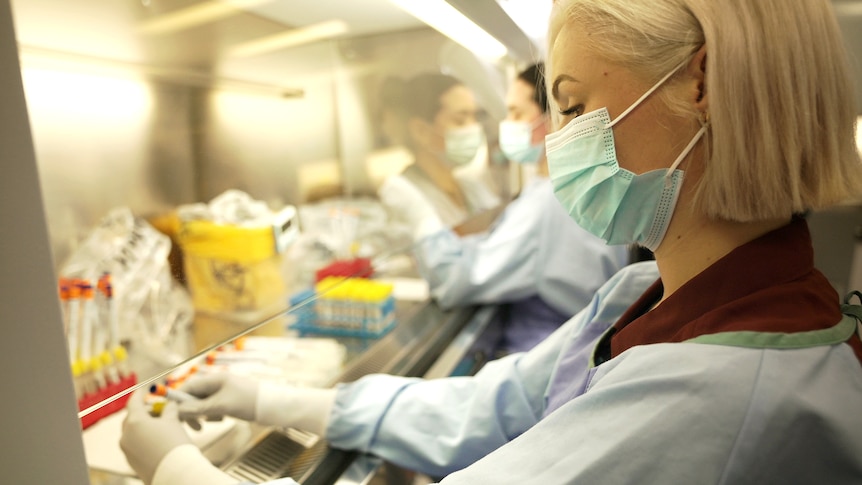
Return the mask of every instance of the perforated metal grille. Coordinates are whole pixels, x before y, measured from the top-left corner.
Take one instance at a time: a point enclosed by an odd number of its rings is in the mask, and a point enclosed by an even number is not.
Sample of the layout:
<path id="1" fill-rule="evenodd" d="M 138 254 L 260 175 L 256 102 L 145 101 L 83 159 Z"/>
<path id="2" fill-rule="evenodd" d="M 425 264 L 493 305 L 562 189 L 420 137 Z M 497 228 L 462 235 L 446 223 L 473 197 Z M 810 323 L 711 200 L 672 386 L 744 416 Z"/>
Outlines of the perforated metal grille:
<path id="1" fill-rule="evenodd" d="M 226 467 L 224 471 L 233 477 L 247 482 L 260 483 L 288 476 L 297 477 L 304 475 L 312 465 L 318 462 L 319 458 L 326 450 L 325 443 L 314 435 L 296 430 L 291 429 L 286 431 L 273 430 L 267 434 L 255 444 L 236 461 Z"/>

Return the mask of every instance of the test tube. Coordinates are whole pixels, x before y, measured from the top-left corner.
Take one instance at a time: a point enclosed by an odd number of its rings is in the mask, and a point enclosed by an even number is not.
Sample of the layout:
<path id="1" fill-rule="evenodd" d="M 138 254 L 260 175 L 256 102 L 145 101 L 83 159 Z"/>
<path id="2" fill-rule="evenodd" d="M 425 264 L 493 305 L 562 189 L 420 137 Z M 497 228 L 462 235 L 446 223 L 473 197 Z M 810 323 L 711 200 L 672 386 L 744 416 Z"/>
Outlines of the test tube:
<path id="1" fill-rule="evenodd" d="M 185 392 L 167 387 L 163 384 L 153 384 L 150 388 L 150 393 L 156 395 L 164 397 L 169 400 L 177 402 L 183 402 L 197 399 L 197 398 Z"/>
<path id="2" fill-rule="evenodd" d="M 236 363 L 253 362 L 266 362 L 267 360 L 265 353 L 250 351 L 229 351 L 227 352 L 211 352 L 206 355 L 205 362 L 207 366 L 220 365 L 228 365 Z"/>

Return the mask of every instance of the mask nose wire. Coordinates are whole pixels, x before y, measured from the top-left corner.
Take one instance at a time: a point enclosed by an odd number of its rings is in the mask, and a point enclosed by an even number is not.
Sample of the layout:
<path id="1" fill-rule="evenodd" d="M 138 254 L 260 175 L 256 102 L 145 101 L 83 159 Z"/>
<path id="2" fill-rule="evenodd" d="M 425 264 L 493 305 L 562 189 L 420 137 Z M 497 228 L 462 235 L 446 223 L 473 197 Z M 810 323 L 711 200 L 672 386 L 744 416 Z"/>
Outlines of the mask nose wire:
<path id="1" fill-rule="evenodd" d="M 648 97 L 666 82 L 673 75 L 689 62 L 689 60 L 687 60 L 672 70 L 664 76 L 638 99 L 611 122 L 604 125 L 604 129 L 612 128 L 612 127 L 626 116 L 638 106 Z"/>

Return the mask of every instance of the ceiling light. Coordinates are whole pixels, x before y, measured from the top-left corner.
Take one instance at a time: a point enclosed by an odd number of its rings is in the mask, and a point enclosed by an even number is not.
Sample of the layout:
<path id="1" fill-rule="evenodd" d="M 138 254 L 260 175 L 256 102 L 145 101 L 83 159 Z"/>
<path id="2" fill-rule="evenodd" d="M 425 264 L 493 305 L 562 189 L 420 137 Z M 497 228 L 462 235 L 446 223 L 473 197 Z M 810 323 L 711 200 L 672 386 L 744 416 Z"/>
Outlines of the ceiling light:
<path id="1" fill-rule="evenodd" d="M 444 0 L 390 0 L 396 5 L 433 28 L 466 48 L 478 56 L 493 59 L 499 59 L 506 55 L 507 51 L 506 47 L 500 42 L 481 28 Z"/>
<path id="2" fill-rule="evenodd" d="M 348 31 L 348 26 L 343 20 L 332 20 L 292 30 L 234 46 L 228 50 L 228 55 L 232 57 L 247 57 L 265 53 L 289 47 L 313 42 L 342 35 Z"/>
<path id="3" fill-rule="evenodd" d="M 272 95 L 284 98 L 303 97 L 303 89 L 224 77 L 208 71 L 142 64 L 28 46 L 22 45 L 19 50 L 23 69 L 39 69 L 108 78 L 130 78 L 138 81 L 149 78 L 178 85 L 244 92 L 251 94 Z"/>
<path id="4" fill-rule="evenodd" d="M 218 1 L 208 1 L 186 8 L 152 18 L 140 24 L 138 31 L 145 34 L 162 34 L 186 29 L 225 18 L 250 8 L 267 3 L 273 0 L 231 0 L 230 2 Z"/>

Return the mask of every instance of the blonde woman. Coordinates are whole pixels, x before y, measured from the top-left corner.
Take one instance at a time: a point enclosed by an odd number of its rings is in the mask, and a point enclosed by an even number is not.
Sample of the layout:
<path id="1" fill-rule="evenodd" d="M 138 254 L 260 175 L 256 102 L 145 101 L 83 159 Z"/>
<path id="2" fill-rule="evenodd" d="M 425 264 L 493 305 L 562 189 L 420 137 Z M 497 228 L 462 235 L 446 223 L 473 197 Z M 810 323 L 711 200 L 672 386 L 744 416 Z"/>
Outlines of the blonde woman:
<path id="1" fill-rule="evenodd" d="M 656 261 L 627 266 L 599 290 L 590 305 L 533 350 L 492 362 L 473 378 L 426 381 L 373 376 L 332 391 L 332 407 L 321 413 L 326 437 L 332 445 L 377 453 L 393 462 L 441 476 L 443 484 L 512 483 L 571 484 L 719 484 L 808 483 L 849 484 L 862 482 L 862 350 L 856 324 L 860 306 L 844 306 L 823 275 L 816 270 L 804 212 L 860 196 L 860 165 L 854 142 L 855 104 L 842 42 L 829 0 L 557 0 L 552 18 L 547 78 L 559 130 L 547 138 L 547 157 L 557 197 L 572 217 L 586 229 L 612 243 L 637 242 L 654 250 Z M 258 411 L 270 417 L 271 391 L 256 391 Z M 161 444 L 168 462 L 175 451 Z M 220 392 L 204 402 L 220 403 Z"/>

